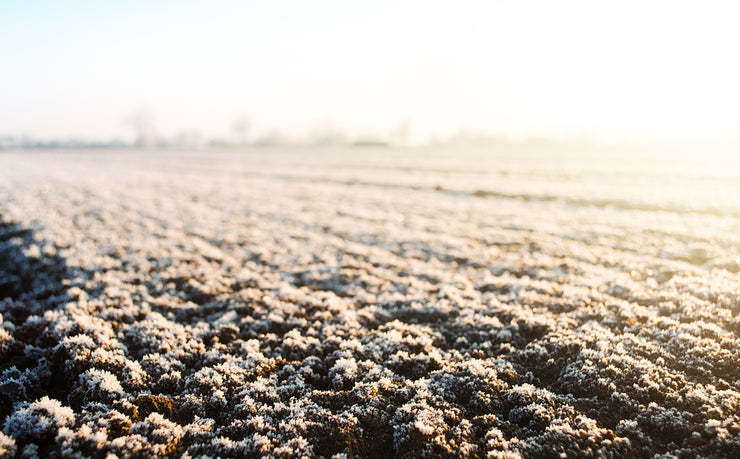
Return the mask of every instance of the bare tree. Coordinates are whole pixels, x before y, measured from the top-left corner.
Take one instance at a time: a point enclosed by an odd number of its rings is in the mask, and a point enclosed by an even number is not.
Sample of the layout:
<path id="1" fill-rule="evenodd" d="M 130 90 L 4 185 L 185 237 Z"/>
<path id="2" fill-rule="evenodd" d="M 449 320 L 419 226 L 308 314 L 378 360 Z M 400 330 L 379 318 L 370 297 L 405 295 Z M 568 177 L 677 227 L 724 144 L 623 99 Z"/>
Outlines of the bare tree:
<path id="1" fill-rule="evenodd" d="M 392 144 L 399 145 L 403 146 L 408 144 L 410 138 L 411 132 L 411 124 L 408 119 L 404 119 L 397 124 L 390 132 L 390 139 Z"/>
<path id="2" fill-rule="evenodd" d="M 192 148 L 202 148 L 205 142 L 203 135 L 197 129 L 193 129 L 180 132 L 175 138 L 174 144 L 179 147 Z"/>
<path id="3" fill-rule="evenodd" d="M 236 119 L 232 125 L 232 132 L 238 144 L 243 146 L 247 144 L 248 137 L 251 130 L 252 124 L 251 119 L 246 116 L 241 116 Z"/>
<path id="4" fill-rule="evenodd" d="M 321 146 L 338 145 L 343 145 L 347 143 L 346 135 L 344 133 L 341 128 L 337 127 L 334 123 L 331 118 L 327 117 L 326 118 L 319 120 L 309 134 L 308 142 L 312 144 Z"/>
<path id="5" fill-rule="evenodd" d="M 155 146 L 157 138 L 156 131 L 152 114 L 146 108 L 140 108 L 128 118 L 127 123 L 129 125 L 133 128 L 136 136 L 135 141 L 136 146 L 143 147 Z"/>

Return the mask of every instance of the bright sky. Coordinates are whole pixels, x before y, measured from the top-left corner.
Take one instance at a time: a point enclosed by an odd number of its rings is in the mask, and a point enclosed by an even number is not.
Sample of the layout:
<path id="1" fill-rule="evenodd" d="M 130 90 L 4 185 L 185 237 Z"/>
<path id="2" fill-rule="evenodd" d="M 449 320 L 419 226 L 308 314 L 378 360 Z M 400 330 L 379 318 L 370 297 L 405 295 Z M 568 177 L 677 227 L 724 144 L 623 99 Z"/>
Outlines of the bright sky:
<path id="1" fill-rule="evenodd" d="M 119 2 L 6 0 L 0 5 L 0 134 L 28 134 L 41 137 L 82 137 L 90 139 L 132 135 L 124 120 L 143 106 L 152 113 L 159 131 L 166 135 L 196 128 L 206 135 L 227 135 L 235 118 L 246 113 L 253 121 L 255 131 L 281 130 L 300 134 L 330 123 L 352 134 L 385 134 L 401 120 L 408 119 L 417 135 L 447 135 L 462 128 L 514 134 L 576 135 L 586 133 L 612 138 L 695 138 L 740 132 L 740 26 L 740 7 L 733 2 L 689 1 L 435 1 L 138 1 Z"/>

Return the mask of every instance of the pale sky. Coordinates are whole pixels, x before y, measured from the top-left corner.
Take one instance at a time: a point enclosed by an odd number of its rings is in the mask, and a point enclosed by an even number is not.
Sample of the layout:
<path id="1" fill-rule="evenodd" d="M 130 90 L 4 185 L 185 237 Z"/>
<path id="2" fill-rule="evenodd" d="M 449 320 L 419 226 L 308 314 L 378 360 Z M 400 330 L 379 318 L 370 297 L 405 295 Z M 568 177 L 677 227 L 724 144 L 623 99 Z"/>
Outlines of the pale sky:
<path id="1" fill-rule="evenodd" d="M 162 135 L 196 129 L 206 135 L 228 135 L 235 117 L 249 115 L 256 133 L 277 129 L 298 135 L 330 124 L 354 135 L 383 135 L 402 120 L 409 120 L 415 134 L 445 136 L 462 128 L 514 135 L 596 135 L 608 138 L 687 139 L 736 135 L 740 130 L 740 26 L 740 8 L 734 2 L 630 1 L 297 1 L 36 1 L 0 1 L 0 134 L 27 134 L 41 137 L 103 139 L 111 136 L 132 137 L 125 120 L 142 106 L 151 113 Z"/>

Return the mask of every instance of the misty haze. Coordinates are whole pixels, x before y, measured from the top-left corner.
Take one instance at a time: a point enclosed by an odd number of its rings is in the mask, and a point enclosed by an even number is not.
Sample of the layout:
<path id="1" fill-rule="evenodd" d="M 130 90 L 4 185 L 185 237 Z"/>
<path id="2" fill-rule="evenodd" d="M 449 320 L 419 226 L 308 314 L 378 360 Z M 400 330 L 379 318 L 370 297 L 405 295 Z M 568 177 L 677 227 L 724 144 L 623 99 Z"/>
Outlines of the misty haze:
<path id="1" fill-rule="evenodd" d="M 0 44 L 3 50 L 0 103 L 0 457 L 488 457 L 740 457 L 740 241 L 739 70 L 731 58 L 740 39 L 732 4 L 545 2 L 388 2 L 152 3 L 133 1 L 118 5 L 11 1 L 0 6 Z"/>

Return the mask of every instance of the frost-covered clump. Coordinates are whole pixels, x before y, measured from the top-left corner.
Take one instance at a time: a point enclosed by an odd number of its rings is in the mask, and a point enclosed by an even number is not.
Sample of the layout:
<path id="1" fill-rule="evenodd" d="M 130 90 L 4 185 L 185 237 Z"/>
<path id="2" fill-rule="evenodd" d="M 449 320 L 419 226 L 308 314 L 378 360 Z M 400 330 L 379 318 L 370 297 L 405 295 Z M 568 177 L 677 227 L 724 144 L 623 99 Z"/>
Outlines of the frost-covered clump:
<path id="1" fill-rule="evenodd" d="M 17 449 L 15 440 L 13 438 L 9 437 L 4 433 L 0 431 L 0 456 L 5 457 L 12 457 L 16 453 Z"/>
<path id="2" fill-rule="evenodd" d="M 332 385 L 336 388 L 341 388 L 352 384 L 358 376 L 358 366 L 356 362 L 353 358 L 339 358 L 335 363 L 331 369 L 329 375 L 332 379 Z"/>
<path id="3" fill-rule="evenodd" d="M 79 395 L 74 393 L 69 396 L 74 399 L 78 397 L 83 397 L 78 403 L 82 404 L 86 402 L 102 402 L 111 403 L 115 400 L 123 397 L 125 393 L 117 377 L 108 371 L 92 368 L 79 376 L 79 385 L 75 391 L 79 391 Z"/>
<path id="4" fill-rule="evenodd" d="M 3 427 L 3 432 L 20 441 L 48 442 L 52 440 L 62 428 L 73 426 L 75 419 L 74 411 L 70 407 L 62 405 L 59 401 L 44 397 L 27 406 L 18 409 L 5 420 Z"/>

